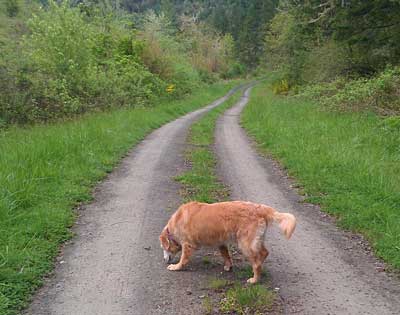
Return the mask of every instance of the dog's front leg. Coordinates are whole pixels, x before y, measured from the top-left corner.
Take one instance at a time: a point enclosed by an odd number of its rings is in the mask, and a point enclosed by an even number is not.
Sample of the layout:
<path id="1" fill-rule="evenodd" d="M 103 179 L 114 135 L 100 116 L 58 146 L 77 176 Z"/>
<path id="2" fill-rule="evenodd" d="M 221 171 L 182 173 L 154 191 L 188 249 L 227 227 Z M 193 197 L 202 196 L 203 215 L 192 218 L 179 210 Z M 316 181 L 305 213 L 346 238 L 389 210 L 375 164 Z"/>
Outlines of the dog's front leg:
<path id="1" fill-rule="evenodd" d="M 189 262 L 190 256 L 191 256 L 193 252 L 193 248 L 189 245 L 187 244 L 183 244 L 182 247 L 182 254 L 179 263 L 175 264 L 172 264 L 167 267 L 169 269 L 167 270 L 175 271 L 180 270 Z"/>
<path id="2" fill-rule="evenodd" d="M 227 246 L 225 245 L 221 245 L 219 248 L 221 254 L 224 259 L 224 270 L 226 271 L 230 271 L 232 268 L 232 260 L 229 254 L 229 251 Z"/>

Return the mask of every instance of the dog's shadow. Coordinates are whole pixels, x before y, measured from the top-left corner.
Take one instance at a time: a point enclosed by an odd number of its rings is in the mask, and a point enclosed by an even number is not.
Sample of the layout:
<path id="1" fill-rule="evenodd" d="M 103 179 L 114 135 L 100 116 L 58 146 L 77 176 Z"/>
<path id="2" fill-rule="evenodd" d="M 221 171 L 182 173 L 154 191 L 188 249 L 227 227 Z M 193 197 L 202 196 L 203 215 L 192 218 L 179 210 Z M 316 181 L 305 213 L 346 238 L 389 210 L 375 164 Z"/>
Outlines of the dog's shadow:
<path id="1" fill-rule="evenodd" d="M 223 258 L 218 250 L 208 249 L 202 249 L 195 252 L 192 256 L 188 265 L 182 270 L 174 274 L 173 278 L 180 283 L 180 286 L 185 288 L 187 294 L 192 297 L 199 298 L 192 303 L 200 303 L 204 313 L 208 315 L 215 315 L 228 312 L 222 309 L 229 308 L 229 314 L 251 314 L 240 311 L 247 308 L 251 311 L 256 304 L 260 311 L 259 314 L 282 314 L 282 307 L 283 303 L 279 296 L 272 292 L 270 285 L 271 279 L 264 265 L 260 281 L 258 285 L 250 284 L 246 281 L 254 275 L 250 264 L 247 260 L 237 249 L 232 247 L 230 250 L 230 254 L 233 261 L 233 267 L 231 271 L 224 271 L 223 264 Z M 229 300 L 228 296 L 235 296 L 235 303 Z M 245 306 L 238 306 L 238 303 L 245 303 Z M 176 257 L 174 262 L 178 261 L 180 257 Z M 265 295 L 258 295 L 266 291 Z M 251 302 L 254 296 L 256 301 Z"/>
<path id="2" fill-rule="evenodd" d="M 201 249 L 195 252 L 192 256 L 189 264 L 181 271 L 187 273 L 195 273 L 201 278 L 212 279 L 219 278 L 233 283 L 238 282 L 246 283 L 246 281 L 254 275 L 250 264 L 246 258 L 241 254 L 239 250 L 232 246 L 230 249 L 230 253 L 233 263 L 233 268 L 229 271 L 225 271 L 223 268 L 223 258 L 218 250 L 208 249 Z M 264 265 L 260 282 L 264 283 L 270 280 L 269 274 L 268 274 Z M 180 257 L 175 257 L 174 263 L 178 262 Z"/>

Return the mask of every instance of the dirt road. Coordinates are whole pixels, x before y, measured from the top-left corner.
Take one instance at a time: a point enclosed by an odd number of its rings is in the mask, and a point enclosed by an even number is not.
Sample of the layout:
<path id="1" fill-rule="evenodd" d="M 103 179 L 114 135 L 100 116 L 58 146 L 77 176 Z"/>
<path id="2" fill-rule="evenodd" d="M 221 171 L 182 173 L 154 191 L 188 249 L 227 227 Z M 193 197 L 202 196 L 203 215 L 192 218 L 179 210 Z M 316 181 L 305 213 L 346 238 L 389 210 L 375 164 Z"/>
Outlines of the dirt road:
<path id="1" fill-rule="evenodd" d="M 27 313 L 38 315 L 114 315 L 128 314 L 132 315 L 159 314 L 201 314 L 201 297 L 205 293 L 198 284 L 209 275 L 203 267 L 197 272 L 192 272 L 200 264 L 195 260 L 188 271 L 176 273 L 168 272 L 162 258 L 162 251 L 159 244 L 158 236 L 172 212 L 180 202 L 179 187 L 173 179 L 184 164 L 183 153 L 188 128 L 195 119 L 199 118 L 202 114 L 225 101 L 232 91 L 228 95 L 203 108 L 165 125 L 152 133 L 125 158 L 120 166 L 96 189 L 94 202 L 84 208 L 74 230 L 77 235 L 70 244 L 66 244 L 63 255 L 59 259 L 54 276 L 37 294 Z"/>
<path id="2" fill-rule="evenodd" d="M 59 258 L 55 274 L 37 294 L 27 313 L 38 315 L 98 315 L 125 314 L 136 315 L 159 314 L 203 314 L 202 299 L 207 292 L 202 288 L 211 274 L 219 273 L 223 266 L 205 267 L 200 254 L 196 255 L 187 270 L 180 272 L 168 272 L 162 260 L 162 252 L 159 246 L 158 235 L 172 212 L 180 202 L 178 184 L 171 179 L 179 173 L 184 165 L 183 154 L 187 132 L 190 124 L 204 113 L 222 102 L 224 97 L 205 108 L 189 114 L 168 124 L 153 132 L 125 158 L 120 166 L 96 189 L 94 202 L 84 208 L 74 230 L 77 235 L 64 249 L 63 255 Z M 233 198 L 265 203 L 283 211 L 291 212 L 298 217 L 298 227 L 291 241 L 284 240 L 276 230 L 270 232 L 270 256 L 265 265 L 272 276 L 273 285 L 279 289 L 286 313 L 311 314 L 400 314 L 400 283 L 383 272 L 376 272 L 376 260 L 359 245 L 359 240 L 337 229 L 334 224 L 315 207 L 301 204 L 295 191 L 290 188 L 290 182 L 273 162 L 258 156 L 239 124 L 239 113 L 248 100 L 246 96 L 219 120 L 216 135 L 216 148 L 221 176 L 231 188 Z"/>
<path id="3" fill-rule="evenodd" d="M 239 125 L 239 116 L 248 99 L 248 90 L 246 96 L 234 107 L 226 112 L 218 122 L 216 134 L 216 150 L 219 160 L 219 170 L 224 182 L 231 188 L 232 198 L 268 204 L 282 211 L 294 213 L 298 220 L 298 226 L 291 241 L 285 241 L 276 229 L 270 230 L 270 255 L 265 265 L 271 275 L 274 286 L 278 288 L 284 304 L 285 313 L 312 314 L 400 314 L 400 282 L 383 272 L 378 272 L 376 268 L 377 260 L 363 248 L 360 239 L 337 229 L 334 224 L 315 207 L 299 203 L 300 198 L 290 186 L 290 182 L 274 162 L 259 156 L 243 130 Z"/>

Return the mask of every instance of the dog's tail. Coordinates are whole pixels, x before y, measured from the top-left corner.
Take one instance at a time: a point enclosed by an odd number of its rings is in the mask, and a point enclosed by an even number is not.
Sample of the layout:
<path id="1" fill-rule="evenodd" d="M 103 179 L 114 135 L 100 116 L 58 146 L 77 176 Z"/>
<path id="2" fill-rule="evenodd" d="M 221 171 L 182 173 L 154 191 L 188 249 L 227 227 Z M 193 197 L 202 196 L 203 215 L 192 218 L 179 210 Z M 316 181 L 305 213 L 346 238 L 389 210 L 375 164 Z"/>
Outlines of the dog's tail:
<path id="1" fill-rule="evenodd" d="M 283 233 L 287 239 L 290 239 L 295 229 L 296 225 L 296 219 L 292 214 L 288 213 L 281 213 L 277 211 L 271 207 L 265 205 L 261 205 L 261 206 L 263 210 L 264 217 L 268 225 L 274 222 L 278 223 L 280 229 Z"/>
<path id="2" fill-rule="evenodd" d="M 287 213 L 280 213 L 276 211 L 275 211 L 273 215 L 273 220 L 279 224 L 279 227 L 287 239 L 290 239 L 295 229 L 296 225 L 296 219 L 293 214 Z"/>

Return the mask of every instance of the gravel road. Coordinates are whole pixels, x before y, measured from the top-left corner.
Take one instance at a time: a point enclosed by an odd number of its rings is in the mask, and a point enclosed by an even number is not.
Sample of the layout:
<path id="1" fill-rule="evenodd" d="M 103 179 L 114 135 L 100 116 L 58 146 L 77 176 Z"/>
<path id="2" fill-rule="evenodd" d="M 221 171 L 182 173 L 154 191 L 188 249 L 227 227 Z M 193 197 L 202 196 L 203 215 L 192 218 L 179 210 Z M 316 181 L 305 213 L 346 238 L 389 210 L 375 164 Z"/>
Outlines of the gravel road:
<path id="1" fill-rule="evenodd" d="M 74 229 L 76 236 L 65 246 L 58 260 L 54 274 L 50 276 L 25 313 L 33 315 L 95 315 L 203 314 L 202 299 L 207 293 L 203 285 L 211 275 L 218 273 L 222 266 L 205 267 L 200 254 L 196 255 L 187 270 L 180 272 L 168 272 L 162 260 L 162 252 L 159 246 L 158 235 L 172 213 L 180 203 L 179 186 L 172 178 L 184 169 L 183 157 L 188 129 L 192 123 L 207 111 L 222 103 L 233 91 L 228 95 L 203 108 L 167 124 L 153 132 L 134 148 L 109 177 L 97 187 L 92 203 L 79 210 L 80 215 Z M 280 295 L 285 314 L 400 314 L 400 282 L 389 274 L 379 271 L 380 264 L 366 248 L 365 243 L 360 237 L 337 229 L 333 221 L 315 206 L 301 203 L 301 198 L 291 186 L 292 182 L 275 162 L 258 155 L 253 144 L 239 125 L 239 114 L 248 101 L 249 88 L 238 104 L 224 114 L 217 124 L 215 149 L 219 160 L 218 166 L 221 177 L 231 189 L 232 198 L 264 203 L 283 211 L 292 213 L 298 218 L 298 226 L 291 241 L 285 241 L 275 228 L 270 231 L 270 256 L 265 264 Z"/>
<path id="2" fill-rule="evenodd" d="M 183 154 L 188 129 L 193 122 L 206 112 L 225 101 L 236 89 L 206 107 L 186 115 L 161 127 L 145 138 L 143 142 L 134 148 L 121 164 L 95 191 L 94 201 L 79 211 L 80 216 L 74 229 L 76 237 L 64 247 L 63 253 L 58 259 L 56 270 L 44 286 L 36 295 L 26 313 L 38 315 L 113 315 L 128 314 L 132 315 L 159 314 L 201 314 L 201 298 L 204 293 L 199 284 L 207 275 L 207 270 L 198 265 L 202 263 L 195 260 L 189 270 L 177 273 L 167 272 L 158 239 L 159 234 L 172 213 L 180 203 L 179 186 L 173 179 L 184 165 Z M 197 267 L 199 272 L 193 272 Z"/>
<path id="3" fill-rule="evenodd" d="M 270 254 L 265 264 L 272 277 L 273 285 L 278 288 L 284 304 L 284 313 L 311 314 L 400 314 L 400 282 L 379 269 L 380 264 L 365 247 L 365 243 L 361 238 L 337 229 L 331 219 L 320 212 L 317 207 L 300 203 L 301 199 L 291 187 L 291 182 L 275 162 L 259 155 L 251 141 L 240 126 L 239 117 L 241 111 L 248 101 L 249 89 L 239 103 L 224 114 L 218 121 L 216 133 L 216 151 L 219 162 L 219 171 L 222 179 L 231 189 L 231 198 L 263 203 L 272 206 L 281 211 L 294 213 L 298 220 L 298 226 L 291 240 L 287 241 L 278 233 L 277 229 L 271 229 L 269 242 Z"/>

